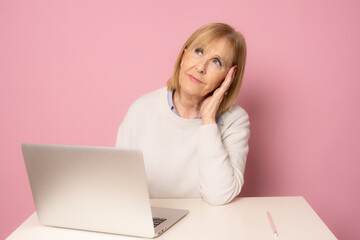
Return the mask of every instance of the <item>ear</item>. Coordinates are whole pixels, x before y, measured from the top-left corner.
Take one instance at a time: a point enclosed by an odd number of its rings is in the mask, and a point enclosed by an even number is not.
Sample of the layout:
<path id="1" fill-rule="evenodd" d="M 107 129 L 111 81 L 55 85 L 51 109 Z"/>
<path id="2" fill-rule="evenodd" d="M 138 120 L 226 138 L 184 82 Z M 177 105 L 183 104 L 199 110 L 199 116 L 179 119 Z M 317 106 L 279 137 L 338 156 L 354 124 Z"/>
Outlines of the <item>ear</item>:
<path id="1" fill-rule="evenodd" d="M 183 60 L 181 60 L 180 67 L 183 65 Z M 183 56 L 187 51 L 187 48 L 184 49 L 184 53 Z M 181 57 L 183 58 L 184 56 Z"/>

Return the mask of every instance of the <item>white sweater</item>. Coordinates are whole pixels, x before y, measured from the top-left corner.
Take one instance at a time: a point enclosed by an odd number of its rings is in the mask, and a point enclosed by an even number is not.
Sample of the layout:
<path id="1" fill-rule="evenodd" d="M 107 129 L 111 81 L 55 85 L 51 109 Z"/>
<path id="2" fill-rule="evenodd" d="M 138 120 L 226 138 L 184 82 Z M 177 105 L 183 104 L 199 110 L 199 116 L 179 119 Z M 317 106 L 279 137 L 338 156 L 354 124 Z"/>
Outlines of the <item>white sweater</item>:
<path id="1" fill-rule="evenodd" d="M 139 98 L 132 104 L 119 128 L 116 146 L 123 148 L 134 148 L 143 151 L 150 198 L 181 198 L 202 197 L 208 202 L 215 205 L 228 203 L 239 194 L 244 181 L 244 172 L 248 148 L 248 140 L 250 135 L 248 115 L 243 109 L 236 105 L 232 106 L 228 111 L 221 115 L 223 125 L 213 124 L 201 125 L 201 119 L 183 119 L 172 112 L 168 104 L 166 88 L 162 88 Z"/>

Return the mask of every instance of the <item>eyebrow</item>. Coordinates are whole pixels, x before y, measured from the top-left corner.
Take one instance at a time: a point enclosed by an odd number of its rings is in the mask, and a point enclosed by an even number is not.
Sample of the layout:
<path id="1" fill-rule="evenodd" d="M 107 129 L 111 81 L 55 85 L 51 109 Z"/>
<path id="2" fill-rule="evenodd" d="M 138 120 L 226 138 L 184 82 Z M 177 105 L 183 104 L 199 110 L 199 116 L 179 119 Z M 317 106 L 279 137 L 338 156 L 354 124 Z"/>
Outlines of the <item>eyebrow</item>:
<path id="1" fill-rule="evenodd" d="M 221 61 L 225 62 L 225 60 L 218 55 L 216 54 L 215 53 L 215 57 L 219 58 Z"/>

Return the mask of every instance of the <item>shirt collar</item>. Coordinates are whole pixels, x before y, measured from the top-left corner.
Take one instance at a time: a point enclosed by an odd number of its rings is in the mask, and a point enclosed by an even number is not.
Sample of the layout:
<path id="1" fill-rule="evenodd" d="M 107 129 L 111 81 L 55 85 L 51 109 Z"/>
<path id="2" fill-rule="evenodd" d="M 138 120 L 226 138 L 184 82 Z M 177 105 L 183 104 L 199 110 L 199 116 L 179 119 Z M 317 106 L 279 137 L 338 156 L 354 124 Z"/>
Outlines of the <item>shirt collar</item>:
<path id="1" fill-rule="evenodd" d="M 168 104 L 172 112 L 173 112 L 180 117 L 179 113 L 177 111 L 173 101 L 173 95 L 175 90 L 171 91 L 169 91 L 167 92 L 167 96 Z M 216 123 L 220 125 L 223 125 L 223 122 L 221 116 L 220 116 L 216 119 Z M 196 119 L 201 119 L 201 115 L 200 115 L 196 117 L 194 118 Z"/>

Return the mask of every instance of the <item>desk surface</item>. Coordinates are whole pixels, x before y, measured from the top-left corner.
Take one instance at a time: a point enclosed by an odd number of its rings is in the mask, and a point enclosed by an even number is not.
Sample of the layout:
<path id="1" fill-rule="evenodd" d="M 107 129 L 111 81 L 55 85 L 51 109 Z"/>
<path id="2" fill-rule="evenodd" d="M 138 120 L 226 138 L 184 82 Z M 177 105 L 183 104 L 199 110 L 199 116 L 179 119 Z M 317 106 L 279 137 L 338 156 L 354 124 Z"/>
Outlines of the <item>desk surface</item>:
<path id="1" fill-rule="evenodd" d="M 276 229 L 279 235 L 277 240 L 305 240 L 331 240 L 336 238 L 310 206 L 303 197 L 259 197 L 255 198 L 237 198 L 232 203 L 222 206 L 212 206 L 208 204 L 201 199 L 151 199 L 152 206 L 187 209 L 191 212 L 176 224 L 156 239 L 162 240 L 166 240 L 170 239 L 175 240 L 189 240 L 193 239 L 200 240 L 204 239 L 209 240 L 215 239 L 238 240 L 259 240 L 274 239 L 272 231 L 266 215 L 267 210 L 271 213 Z M 6 240 L 27 240 L 31 239 L 42 240 L 72 239 L 81 240 L 120 240 L 125 239 L 132 240 L 145 238 L 138 238 L 119 235 L 100 233 L 43 226 L 39 223 L 35 212 L 17 229 Z"/>

